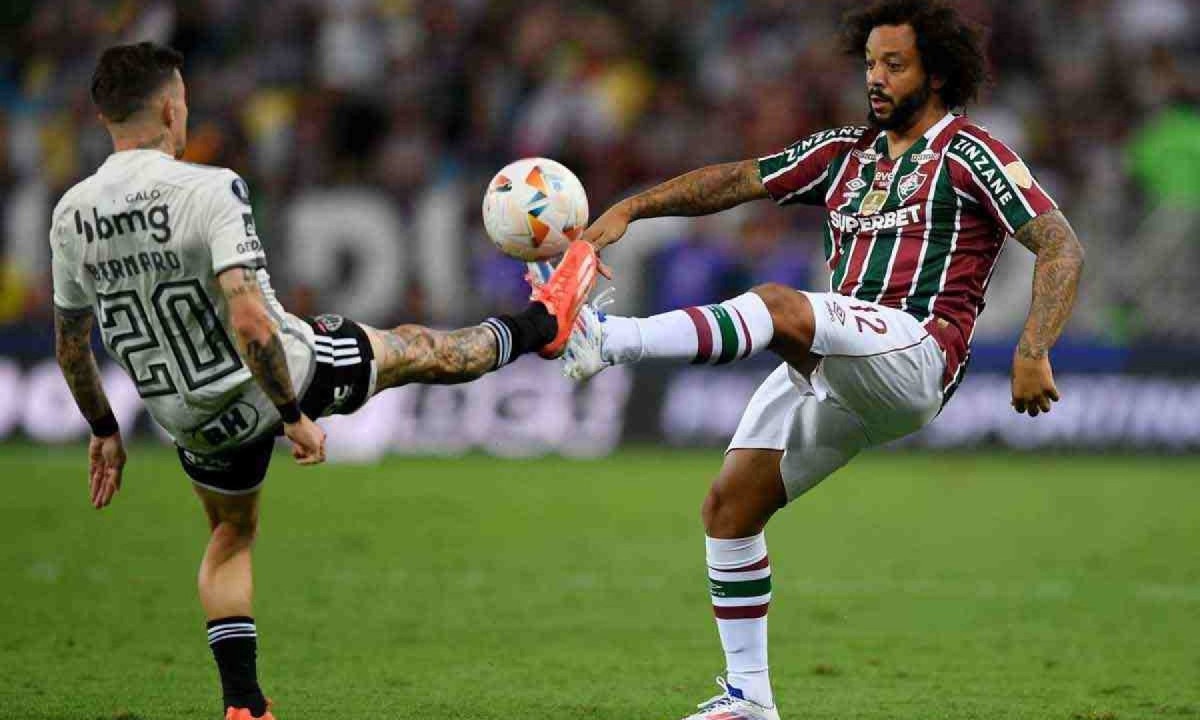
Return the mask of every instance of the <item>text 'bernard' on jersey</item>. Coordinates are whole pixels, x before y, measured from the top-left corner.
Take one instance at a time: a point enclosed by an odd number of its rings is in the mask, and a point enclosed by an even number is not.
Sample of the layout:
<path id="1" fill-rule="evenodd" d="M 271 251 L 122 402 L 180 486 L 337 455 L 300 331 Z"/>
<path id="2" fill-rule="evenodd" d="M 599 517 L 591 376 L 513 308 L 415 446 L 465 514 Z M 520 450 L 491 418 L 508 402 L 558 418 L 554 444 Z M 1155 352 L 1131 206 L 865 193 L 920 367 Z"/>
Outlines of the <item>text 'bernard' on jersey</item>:
<path id="1" fill-rule="evenodd" d="M 94 312 L 108 353 L 126 370 L 154 418 L 182 445 L 201 451 L 212 449 L 214 434 L 200 432 L 236 401 L 262 410 L 269 421 L 274 406 L 255 395 L 256 385 L 239 357 L 228 324 L 228 309 L 216 276 L 236 266 L 254 270 L 275 320 L 285 332 L 292 327 L 300 338 L 308 325 L 284 313 L 270 287 L 263 246 L 256 229 L 247 184 L 231 170 L 180 162 L 157 150 L 132 150 L 113 153 L 94 174 L 67 191 L 52 213 L 51 238 L 54 303 L 63 313 Z M 301 358 L 300 348 L 289 348 L 289 367 L 304 374 L 310 361 Z M 221 444 L 249 439 L 226 435 Z M 244 430 L 248 436 L 262 429 L 257 425 Z M 299 367 L 292 366 L 293 350 Z"/>
<path id="2" fill-rule="evenodd" d="M 768 193 L 780 204 L 800 203 L 825 207 L 824 250 L 834 292 L 907 311 L 924 322 L 947 352 L 947 386 L 961 378 L 976 320 L 983 309 L 986 289 L 1007 235 L 1014 235 L 1026 222 L 1057 207 L 1014 151 L 965 117 L 947 114 L 897 159 L 889 157 L 887 136 L 878 130 L 855 126 L 819 132 L 759 161 L 760 174 Z"/>

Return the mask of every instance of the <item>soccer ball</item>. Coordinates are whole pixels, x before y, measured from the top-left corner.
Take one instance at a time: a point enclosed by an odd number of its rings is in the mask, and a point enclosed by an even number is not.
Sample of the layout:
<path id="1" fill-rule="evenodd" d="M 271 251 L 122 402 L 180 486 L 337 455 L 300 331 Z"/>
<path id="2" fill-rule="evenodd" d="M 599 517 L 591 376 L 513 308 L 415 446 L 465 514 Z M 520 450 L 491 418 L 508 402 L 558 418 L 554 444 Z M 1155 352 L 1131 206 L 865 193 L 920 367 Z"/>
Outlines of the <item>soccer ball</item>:
<path id="1" fill-rule="evenodd" d="M 511 257 L 530 262 L 549 259 L 564 252 L 570 241 L 578 239 L 587 224 L 589 212 L 585 190 L 575 175 L 560 163 L 544 158 L 524 158 L 502 168 L 490 182 L 484 197 L 482 209 L 485 229 L 493 243 L 503 252 Z"/>

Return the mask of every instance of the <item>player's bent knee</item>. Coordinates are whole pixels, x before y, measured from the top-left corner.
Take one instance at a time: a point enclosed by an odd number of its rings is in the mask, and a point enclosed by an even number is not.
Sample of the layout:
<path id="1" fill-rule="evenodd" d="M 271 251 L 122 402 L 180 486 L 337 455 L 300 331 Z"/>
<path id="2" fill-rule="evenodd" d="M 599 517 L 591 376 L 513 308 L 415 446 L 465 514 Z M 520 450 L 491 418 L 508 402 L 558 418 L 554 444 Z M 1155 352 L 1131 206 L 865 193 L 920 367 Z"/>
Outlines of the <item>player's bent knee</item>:
<path id="1" fill-rule="evenodd" d="M 807 352 L 811 347 L 815 331 L 815 319 L 811 304 L 806 295 L 790 287 L 777 283 L 767 283 L 755 287 L 752 291 L 762 298 L 771 315 L 774 326 L 774 335 L 773 346 L 783 346 L 793 350 Z"/>
<path id="2" fill-rule="evenodd" d="M 220 520 L 212 532 L 212 541 L 224 545 L 239 545 L 252 544 L 257 534 L 257 523 L 251 518 L 237 517 L 235 518 L 228 518 Z"/>
<path id="3" fill-rule="evenodd" d="M 772 515 L 786 504 L 786 494 L 779 473 L 779 451 L 735 450 L 729 453 L 718 477 L 713 483 L 702 505 L 701 514 L 707 536 L 721 538 L 747 537 L 760 533 Z"/>

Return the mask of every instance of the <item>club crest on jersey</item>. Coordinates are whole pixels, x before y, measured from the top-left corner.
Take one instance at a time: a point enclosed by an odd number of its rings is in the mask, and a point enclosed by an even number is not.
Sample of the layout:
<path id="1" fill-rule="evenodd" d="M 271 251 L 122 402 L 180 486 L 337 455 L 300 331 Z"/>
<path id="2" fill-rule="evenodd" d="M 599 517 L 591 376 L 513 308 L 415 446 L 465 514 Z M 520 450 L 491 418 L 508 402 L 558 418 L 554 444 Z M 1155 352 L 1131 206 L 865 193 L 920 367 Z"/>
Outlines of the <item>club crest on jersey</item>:
<path id="1" fill-rule="evenodd" d="M 323 314 L 313 318 L 313 321 L 322 332 L 329 333 L 337 331 L 344 324 L 344 317 L 334 314 Z"/>
<path id="2" fill-rule="evenodd" d="M 251 204 L 248 186 L 244 180 L 239 177 L 235 177 L 231 185 L 231 191 L 238 200 L 244 204 L 249 205 Z"/>
<path id="3" fill-rule="evenodd" d="M 865 216 L 873 215 L 879 212 L 886 202 L 888 194 L 887 190 L 876 189 L 866 194 L 859 209 L 859 214 Z"/>
<path id="4" fill-rule="evenodd" d="M 928 176 L 918 170 L 916 170 L 900 179 L 898 186 L 898 192 L 901 200 L 905 201 L 919 190 L 925 182 Z"/>

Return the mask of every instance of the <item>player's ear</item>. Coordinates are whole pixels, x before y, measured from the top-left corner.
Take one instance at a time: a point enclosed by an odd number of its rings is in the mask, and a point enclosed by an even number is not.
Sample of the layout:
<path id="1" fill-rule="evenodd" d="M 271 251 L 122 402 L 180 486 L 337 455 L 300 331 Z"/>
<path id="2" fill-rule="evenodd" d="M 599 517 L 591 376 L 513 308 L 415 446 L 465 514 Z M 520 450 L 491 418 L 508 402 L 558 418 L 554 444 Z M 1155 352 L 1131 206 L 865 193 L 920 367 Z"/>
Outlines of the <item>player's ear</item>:
<path id="1" fill-rule="evenodd" d="M 172 127 L 176 120 L 177 113 L 169 93 L 162 93 L 157 100 L 162 103 L 160 114 L 161 119 L 164 125 L 168 127 Z"/>

